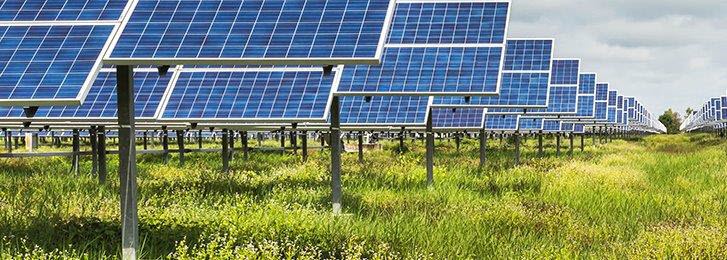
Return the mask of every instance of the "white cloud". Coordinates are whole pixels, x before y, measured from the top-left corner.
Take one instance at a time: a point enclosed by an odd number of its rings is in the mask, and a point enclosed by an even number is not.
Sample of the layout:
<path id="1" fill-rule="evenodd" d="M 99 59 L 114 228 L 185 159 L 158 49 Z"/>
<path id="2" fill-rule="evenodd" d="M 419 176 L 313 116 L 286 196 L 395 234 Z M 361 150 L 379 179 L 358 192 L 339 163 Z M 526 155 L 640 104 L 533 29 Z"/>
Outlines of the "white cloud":
<path id="1" fill-rule="evenodd" d="M 556 56 L 582 58 L 584 71 L 599 73 L 599 80 L 609 82 L 622 93 L 638 97 L 653 113 L 658 114 L 670 107 L 682 112 L 688 107 L 696 107 L 712 96 L 724 95 L 727 88 L 727 13 L 727 1 L 715 0 L 549 0 L 514 0 L 509 33 L 511 37 L 552 37 L 556 39 Z"/>

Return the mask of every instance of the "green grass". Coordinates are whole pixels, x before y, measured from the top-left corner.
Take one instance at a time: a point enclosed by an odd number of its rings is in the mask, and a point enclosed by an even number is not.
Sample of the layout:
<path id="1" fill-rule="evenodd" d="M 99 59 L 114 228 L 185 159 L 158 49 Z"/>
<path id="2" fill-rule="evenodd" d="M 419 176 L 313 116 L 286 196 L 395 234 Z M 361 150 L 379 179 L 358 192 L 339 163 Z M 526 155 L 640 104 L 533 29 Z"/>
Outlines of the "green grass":
<path id="1" fill-rule="evenodd" d="M 187 166 L 179 168 L 175 154 L 168 166 L 157 155 L 139 156 L 139 216 L 143 258 L 219 259 L 242 258 L 318 258 L 377 259 L 422 258 L 438 259 L 473 258 L 727 258 L 727 143 L 708 135 L 649 136 L 643 140 L 619 141 L 594 147 L 588 138 L 585 153 L 576 151 L 574 158 L 554 156 L 553 139 L 546 139 L 547 157 L 536 159 L 535 142 L 532 138 L 524 145 L 524 164 L 518 168 L 512 165 L 512 146 L 509 141 L 489 140 L 488 167 L 479 170 L 477 140 L 464 139 L 460 152 L 455 151 L 454 142 L 441 141 L 437 143 L 434 187 L 427 187 L 423 158 L 424 150 L 420 141 L 406 143 L 410 152 L 397 156 L 395 142 L 385 144 L 383 150 L 367 151 L 364 165 L 358 165 L 356 153 L 343 155 L 344 216 L 331 215 L 327 151 L 313 151 L 307 164 L 292 154 L 252 152 L 250 160 L 234 159 L 230 174 L 220 173 L 221 160 L 217 154 L 187 154 Z M 0 258 L 119 258 L 120 236 L 117 157 L 110 156 L 108 184 L 99 185 L 94 176 L 68 174 L 69 160 L 65 158 L 0 159 Z M 90 161 L 83 159 L 81 172 L 90 172 Z"/>

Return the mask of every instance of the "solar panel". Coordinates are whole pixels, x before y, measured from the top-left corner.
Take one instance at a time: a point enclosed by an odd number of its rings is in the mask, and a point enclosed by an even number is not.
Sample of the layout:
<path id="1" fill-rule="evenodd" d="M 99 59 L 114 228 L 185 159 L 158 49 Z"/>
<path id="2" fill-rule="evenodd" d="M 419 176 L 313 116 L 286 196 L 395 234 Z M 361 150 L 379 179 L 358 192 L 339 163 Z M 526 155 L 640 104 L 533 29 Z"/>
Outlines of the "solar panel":
<path id="1" fill-rule="evenodd" d="M 617 123 L 617 108 L 615 107 L 608 107 L 607 110 L 607 122 L 610 123 Z"/>
<path id="2" fill-rule="evenodd" d="M 121 18 L 129 1 L 121 0 L 91 0 L 44 1 L 38 0 L 22 1 L 12 0 L 0 2 L 0 106 L 14 106 L 79 105 L 84 98 L 101 66 L 101 54 L 110 43 L 110 36 L 114 34 L 115 26 L 121 23 Z"/>
<path id="3" fill-rule="evenodd" d="M 575 114 L 577 106 L 577 91 L 579 82 L 579 67 L 580 61 L 572 59 L 554 59 L 550 79 L 550 88 L 547 100 L 547 108 L 536 108 L 525 111 L 523 109 L 503 108 L 492 108 L 491 112 L 496 113 L 505 112 L 525 113 L 531 115 L 552 115 Z"/>
<path id="4" fill-rule="evenodd" d="M 573 131 L 575 133 L 580 134 L 585 133 L 585 125 L 583 124 L 574 124 Z"/>
<path id="5" fill-rule="evenodd" d="M 562 122 L 560 131 L 563 132 L 574 132 L 575 128 L 575 124 L 574 123 L 566 122 Z"/>
<path id="6" fill-rule="evenodd" d="M 519 115 L 495 115 L 485 114 L 485 129 L 489 131 L 517 131 L 518 122 L 520 117 Z"/>
<path id="7" fill-rule="evenodd" d="M 326 76 L 320 68 L 303 69 L 299 68 L 261 68 L 241 69 L 233 68 L 203 69 L 185 68 L 180 72 L 167 101 L 163 105 L 160 121 L 209 122 L 325 122 L 332 92 L 340 78 L 341 65 L 334 71 L 336 77 Z"/>
<path id="8" fill-rule="evenodd" d="M 380 59 L 395 5 L 393 0 L 350 0 L 328 1 L 302 0 L 276 1 L 244 1 L 240 0 L 218 1 L 194 0 L 138 0 L 133 13 L 128 18 L 122 31 L 104 61 L 113 64 L 156 64 L 160 65 L 179 64 L 325 64 L 377 64 Z"/>
<path id="9" fill-rule="evenodd" d="M 504 42 L 509 9 L 509 1 L 469 1 L 462 3 L 451 1 L 436 2 L 430 1 L 404 1 L 397 5 L 394 19 L 381 64 L 372 66 L 368 65 L 348 66 L 344 69 L 344 76 L 337 92 L 342 95 L 443 95 L 461 94 L 470 95 L 492 95 L 497 94 L 504 49 Z"/>
<path id="10" fill-rule="evenodd" d="M 341 125 L 366 126 L 395 126 L 418 125 L 425 125 L 428 113 L 428 107 L 431 101 L 431 97 L 417 96 L 374 96 L 367 102 L 365 97 L 345 96 L 341 98 Z"/>
<path id="11" fill-rule="evenodd" d="M 553 40 L 509 39 L 507 42 L 504 66 L 503 65 L 503 70 L 508 71 L 550 71 L 553 45 Z"/>
<path id="12" fill-rule="evenodd" d="M 94 20 L 98 21 L 105 20 L 115 20 L 119 19 L 129 0 L 26 0 L 5 0 L 0 3 L 0 21 L 84 21 Z"/>
<path id="13" fill-rule="evenodd" d="M 561 121 L 559 120 L 544 120 L 543 125 L 543 131 L 548 132 L 560 132 L 561 130 Z"/>
<path id="14" fill-rule="evenodd" d="M 356 66 L 347 66 L 344 70 L 344 76 L 337 92 L 349 95 L 360 94 L 392 93 L 419 95 L 443 93 L 469 93 L 481 95 L 485 93 L 493 94 L 497 92 L 497 84 L 503 48 L 496 47 L 415 47 L 413 48 L 387 48 L 381 65 L 377 66 L 360 65 Z"/>
<path id="15" fill-rule="evenodd" d="M 608 92 L 608 106 L 615 107 L 617 106 L 618 102 L 618 92 L 614 90 Z"/>
<path id="16" fill-rule="evenodd" d="M 607 112 L 608 114 L 607 102 L 600 101 L 596 101 L 598 102 L 595 102 L 595 110 L 594 112 L 596 121 L 604 121 L 608 119 Z"/>
<path id="17" fill-rule="evenodd" d="M 438 2 L 430 1 L 400 1 L 397 5 L 388 42 L 390 44 L 503 44 L 505 37 L 510 3 L 506 1 L 442 1 Z"/>
<path id="18" fill-rule="evenodd" d="M 580 95 L 578 101 L 578 109 L 576 114 L 575 117 L 584 118 L 591 118 L 594 116 L 595 104 L 595 97 L 591 95 Z"/>
<path id="19" fill-rule="evenodd" d="M 595 92 L 597 75 L 593 73 L 587 73 L 583 74 L 579 74 L 579 85 L 578 94 L 588 94 L 595 95 Z"/>
<path id="20" fill-rule="evenodd" d="M 521 131 L 538 131 L 542 130 L 543 126 L 543 118 L 531 118 L 521 117 L 519 121 L 519 124 L 518 129 Z"/>
<path id="21" fill-rule="evenodd" d="M 83 121 L 103 119 L 106 120 L 116 120 L 117 115 L 116 92 L 116 74 L 114 70 L 103 69 L 99 74 L 90 89 L 85 102 L 80 106 L 62 106 L 40 107 L 32 121 L 49 121 L 62 120 Z M 160 76 L 156 69 L 151 70 L 147 69 L 137 69 L 135 72 L 134 92 L 135 90 L 134 104 L 135 108 L 134 112 L 137 119 L 146 120 L 150 120 L 155 118 L 163 96 L 167 90 L 174 75 L 173 71 L 164 76 Z M 22 107 L 0 107 L 0 117 L 7 119 L 11 118 L 24 119 L 23 111 Z"/>
<path id="22" fill-rule="evenodd" d="M 547 106 L 547 101 L 549 73 L 503 73 L 499 96 L 473 96 L 468 103 L 463 97 L 435 97 L 434 102 L 435 106 L 450 107 L 478 107 L 501 108 L 515 107 L 519 108 L 532 107 L 543 107 Z"/>
<path id="23" fill-rule="evenodd" d="M 459 108 L 455 109 L 447 108 L 432 108 L 432 119 L 433 127 L 437 129 L 482 129 L 484 121 L 485 109 L 479 108 Z"/>
<path id="24" fill-rule="evenodd" d="M 596 101 L 607 101 L 608 99 L 609 92 L 608 91 L 609 84 L 607 83 L 599 83 L 597 84 L 596 85 Z"/>
<path id="25" fill-rule="evenodd" d="M 434 105 L 444 107 L 474 107 L 497 108 L 545 108 L 547 104 L 548 92 L 551 73 L 550 67 L 553 48 L 553 40 L 543 40 L 539 39 L 523 40 L 507 40 L 507 46 L 515 50 L 506 51 L 505 59 L 506 64 L 502 73 L 498 96 L 472 96 L 469 101 L 461 97 L 435 97 Z M 529 71 L 521 69 L 534 69 Z M 527 47 L 533 49 L 522 49 Z M 543 57 L 548 57 L 544 61 Z"/>
<path id="26" fill-rule="evenodd" d="M 574 59 L 553 59 L 552 64 L 552 68 L 551 85 L 579 85 L 580 60 Z"/>

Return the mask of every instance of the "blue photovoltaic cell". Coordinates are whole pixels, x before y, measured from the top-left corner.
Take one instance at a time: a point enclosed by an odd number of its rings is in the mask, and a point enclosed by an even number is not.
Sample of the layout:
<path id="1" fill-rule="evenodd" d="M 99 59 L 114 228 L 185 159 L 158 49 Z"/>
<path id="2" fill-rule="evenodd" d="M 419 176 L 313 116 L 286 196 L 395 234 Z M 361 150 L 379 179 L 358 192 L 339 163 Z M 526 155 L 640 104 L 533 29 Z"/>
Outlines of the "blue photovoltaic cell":
<path id="1" fill-rule="evenodd" d="M 573 123 L 562 122 L 560 131 L 563 132 L 573 132 L 575 127 L 575 124 Z"/>
<path id="2" fill-rule="evenodd" d="M 577 117 L 588 118 L 593 117 L 594 115 L 594 96 L 590 95 L 582 95 L 578 97 L 578 109 L 576 115 Z"/>
<path id="3" fill-rule="evenodd" d="M 607 121 L 611 123 L 616 123 L 617 117 L 616 119 L 617 114 L 616 110 L 618 110 L 614 107 L 608 107 L 607 110 Z"/>
<path id="4" fill-rule="evenodd" d="M 596 101 L 607 101 L 608 99 L 608 93 L 609 95 L 608 89 L 609 85 L 606 83 L 598 83 L 596 86 Z"/>
<path id="5" fill-rule="evenodd" d="M 543 130 L 546 131 L 553 132 L 555 131 L 556 132 L 561 130 L 561 121 L 559 120 L 544 120 L 543 125 Z"/>
<path id="6" fill-rule="evenodd" d="M 573 132 L 576 133 L 585 133 L 585 125 L 583 124 L 574 124 Z"/>
<path id="7" fill-rule="evenodd" d="M 580 74 L 579 85 L 579 94 L 589 94 L 593 95 L 595 94 L 596 82 L 596 74 Z"/>
<path id="8" fill-rule="evenodd" d="M 617 108 L 619 109 L 623 109 L 624 101 L 624 97 L 622 96 L 618 96 L 617 99 Z"/>
<path id="9" fill-rule="evenodd" d="M 435 97 L 434 104 L 437 105 L 473 106 L 494 107 L 543 107 L 547 106 L 546 98 L 548 93 L 549 81 L 549 73 L 503 73 L 499 96 L 473 96 L 469 103 L 465 103 L 464 97 Z"/>
<path id="10" fill-rule="evenodd" d="M 603 102 L 600 101 L 596 102 L 595 103 L 595 110 L 594 112 L 595 116 L 595 120 L 600 121 L 604 121 L 608 119 L 607 116 L 607 102 Z"/>
<path id="11" fill-rule="evenodd" d="M 608 106 L 616 107 L 617 105 L 618 99 L 618 95 L 617 91 L 609 91 L 608 94 Z"/>
<path id="12" fill-rule="evenodd" d="M 486 114 L 485 119 L 485 129 L 491 131 L 500 131 L 517 130 L 518 123 L 519 119 L 519 115 L 494 115 Z"/>
<path id="13" fill-rule="evenodd" d="M 331 92 L 334 76 L 324 76 L 322 71 L 241 71 L 219 72 L 192 72 L 186 71 L 181 73 L 172 92 L 169 100 L 162 115 L 162 119 L 242 120 L 247 119 L 283 119 L 287 120 L 304 119 L 323 119 Z"/>
<path id="14" fill-rule="evenodd" d="M 140 0 L 113 49 L 110 57 L 122 59 L 136 58 L 149 59 L 231 59 L 340 58 L 365 58 L 372 59 L 376 56 L 392 0 L 346 0 L 328 1 L 306 0 L 272 1 L 256 1 L 156 0 Z"/>
<path id="15" fill-rule="evenodd" d="M 524 131 L 537 131 L 542 130 L 543 126 L 543 118 L 520 118 L 519 123 L 519 130 Z"/>
<path id="16" fill-rule="evenodd" d="M 388 44 L 479 44 L 504 43 L 509 7 L 509 2 L 479 2 L 465 3 L 448 2 L 436 3 L 408 3 L 404 2 L 397 4 L 396 10 L 388 40 Z"/>
<path id="17" fill-rule="evenodd" d="M 387 126 L 401 124 L 425 124 L 427 111 L 428 107 L 429 97 L 419 96 L 415 97 L 407 96 L 372 96 L 370 102 L 366 102 L 364 97 L 349 96 L 345 96 L 341 98 L 341 123 L 345 125 L 382 125 Z"/>
<path id="18" fill-rule="evenodd" d="M 504 65 L 502 70 L 509 71 L 551 71 L 551 62 L 553 47 L 553 40 L 507 40 Z"/>
<path id="19" fill-rule="evenodd" d="M 553 60 L 552 63 L 551 84 L 556 85 L 578 85 L 579 80 L 579 76 L 580 60 Z"/>
<path id="20" fill-rule="evenodd" d="M 529 110 L 528 113 L 537 114 L 541 113 L 548 114 L 569 114 L 576 113 L 577 99 L 577 87 L 575 86 L 570 87 L 566 86 L 551 86 L 550 90 L 548 106 L 546 109 L 537 109 Z"/>
<path id="21" fill-rule="evenodd" d="M 59 99 L 64 98 L 75 99 L 92 71 L 99 56 L 113 29 L 113 26 L 99 25 L 94 26 L 82 25 L 67 26 L 55 25 L 53 26 L 0 26 L 0 100 L 7 99 Z"/>
<path id="22" fill-rule="evenodd" d="M 34 118 L 74 118 L 79 119 L 102 118 L 117 118 L 116 85 L 116 72 L 100 72 L 89 92 L 84 102 L 81 106 L 62 106 L 40 107 Z M 155 116 L 163 95 L 168 86 L 173 73 L 169 73 L 165 76 L 161 76 L 156 72 L 135 72 L 134 85 L 135 96 L 134 101 L 136 118 L 150 118 Z M 5 117 L 13 117 L 20 118 L 24 117 L 23 110 L 21 107 L 13 107 Z"/>
<path id="23" fill-rule="evenodd" d="M 376 66 L 362 65 L 345 67 L 343 77 L 337 92 L 445 92 L 449 93 L 460 92 L 495 93 L 497 89 L 497 85 L 502 52 L 502 48 L 485 47 L 449 48 L 430 47 L 424 48 L 394 48 L 388 47 L 385 51 L 384 57 L 381 64 Z"/>
<path id="24" fill-rule="evenodd" d="M 118 20 L 129 0 L 5 0 L 0 2 L 0 21 L 77 21 Z"/>
<path id="25" fill-rule="evenodd" d="M 432 111 L 433 127 L 440 129 L 445 129 L 468 128 L 472 129 L 477 128 L 477 129 L 482 128 L 484 113 L 484 108 L 460 108 L 456 109 L 446 108 L 433 108 Z"/>

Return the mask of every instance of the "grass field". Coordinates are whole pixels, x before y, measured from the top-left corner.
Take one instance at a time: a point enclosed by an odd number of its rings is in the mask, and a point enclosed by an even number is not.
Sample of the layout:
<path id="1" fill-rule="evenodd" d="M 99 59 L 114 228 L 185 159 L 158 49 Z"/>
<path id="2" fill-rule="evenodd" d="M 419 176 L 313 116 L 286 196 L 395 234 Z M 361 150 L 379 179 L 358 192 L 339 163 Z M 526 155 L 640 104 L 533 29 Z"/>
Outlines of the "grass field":
<path id="1" fill-rule="evenodd" d="M 574 158 L 554 158 L 552 145 L 545 159 L 536 159 L 533 139 L 526 144 L 523 166 L 512 167 L 511 149 L 504 149 L 495 139 L 490 142 L 488 168 L 478 169 L 477 140 L 465 140 L 460 152 L 455 151 L 454 142 L 439 141 L 435 161 L 435 186 L 427 187 L 423 164 L 424 150 L 420 142 L 406 142 L 411 152 L 396 156 L 394 143 L 386 143 L 383 150 L 366 152 L 366 164 L 358 165 L 356 153 L 343 155 L 344 216 L 331 215 L 327 152 L 314 151 L 309 161 L 303 164 L 297 156 L 271 153 L 252 153 L 250 160 L 234 159 L 230 174 L 219 173 L 221 162 L 218 154 L 188 154 L 187 166 L 179 168 L 175 157 L 165 166 L 158 156 L 147 155 L 139 157 L 139 216 L 143 258 L 217 259 L 246 258 L 318 258 L 375 259 L 423 258 L 438 259 L 479 258 L 727 258 L 727 144 L 709 135 L 650 136 L 642 140 L 620 141 L 594 147 L 588 139 L 585 153 L 576 152 Z M 118 258 L 120 235 L 117 158 L 111 155 L 109 165 L 109 183 L 100 186 L 94 176 L 68 174 L 68 158 L 18 159 L 0 159 L 0 258 Z M 84 158 L 81 172 L 89 172 L 90 162 Z"/>

